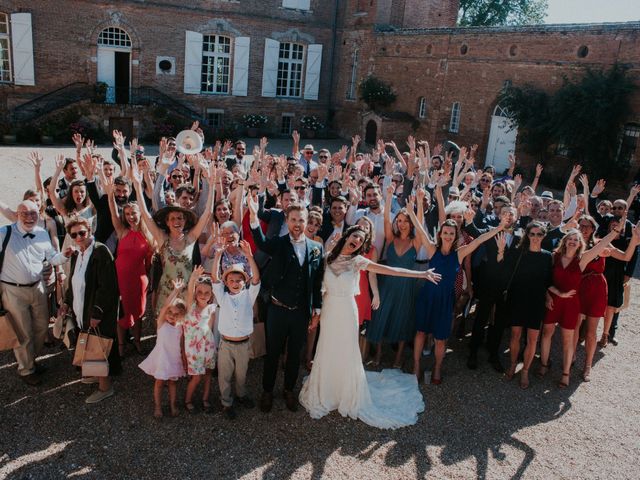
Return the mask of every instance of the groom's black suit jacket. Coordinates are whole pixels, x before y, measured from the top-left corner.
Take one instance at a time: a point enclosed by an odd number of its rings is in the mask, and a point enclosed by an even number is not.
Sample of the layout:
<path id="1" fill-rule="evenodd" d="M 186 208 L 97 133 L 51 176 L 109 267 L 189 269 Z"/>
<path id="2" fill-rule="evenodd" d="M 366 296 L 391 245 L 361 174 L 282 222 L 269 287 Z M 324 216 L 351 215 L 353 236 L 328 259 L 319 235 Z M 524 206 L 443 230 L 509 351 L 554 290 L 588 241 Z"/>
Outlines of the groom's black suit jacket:
<path id="1" fill-rule="evenodd" d="M 254 241 L 259 249 L 271 256 L 271 259 L 262 275 L 262 285 L 270 294 L 281 301 L 289 296 L 291 274 L 299 267 L 299 262 L 290 239 L 289 234 L 278 237 L 267 239 L 260 228 L 251 229 Z M 306 285 L 296 285 L 292 288 L 305 288 L 309 295 L 308 310 L 310 316 L 312 309 L 321 308 L 322 304 L 321 288 L 324 270 L 323 253 L 323 245 L 305 237 L 306 249 L 306 259 L 305 264 L 308 270 L 305 276 Z"/>

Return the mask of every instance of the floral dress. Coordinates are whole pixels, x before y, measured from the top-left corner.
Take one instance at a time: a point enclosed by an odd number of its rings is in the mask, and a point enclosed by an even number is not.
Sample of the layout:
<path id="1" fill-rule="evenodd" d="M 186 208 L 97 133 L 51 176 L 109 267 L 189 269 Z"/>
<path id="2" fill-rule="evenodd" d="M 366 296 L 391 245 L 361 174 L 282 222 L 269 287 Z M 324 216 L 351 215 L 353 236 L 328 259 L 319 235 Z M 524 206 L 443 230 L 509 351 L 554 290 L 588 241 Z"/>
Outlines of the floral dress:
<path id="1" fill-rule="evenodd" d="M 213 332 L 209 325 L 210 318 L 214 314 L 216 305 L 209 305 L 199 312 L 196 304 L 194 304 L 190 311 L 186 316 L 183 324 L 185 348 L 185 353 L 187 361 L 187 371 L 188 375 L 202 375 L 206 373 L 206 369 L 211 369 L 215 368 L 215 358 L 216 348 L 214 340 Z"/>
<path id="2" fill-rule="evenodd" d="M 159 282 L 156 309 L 156 315 L 158 315 L 167 298 L 173 290 L 173 285 L 172 281 L 179 278 L 183 280 L 186 286 L 193 269 L 193 264 L 192 259 L 195 242 L 186 245 L 184 249 L 177 251 L 172 248 L 169 243 L 169 239 L 167 239 L 160 249 L 160 255 L 162 267 L 162 275 Z M 184 291 L 180 294 L 180 298 L 184 298 Z"/>

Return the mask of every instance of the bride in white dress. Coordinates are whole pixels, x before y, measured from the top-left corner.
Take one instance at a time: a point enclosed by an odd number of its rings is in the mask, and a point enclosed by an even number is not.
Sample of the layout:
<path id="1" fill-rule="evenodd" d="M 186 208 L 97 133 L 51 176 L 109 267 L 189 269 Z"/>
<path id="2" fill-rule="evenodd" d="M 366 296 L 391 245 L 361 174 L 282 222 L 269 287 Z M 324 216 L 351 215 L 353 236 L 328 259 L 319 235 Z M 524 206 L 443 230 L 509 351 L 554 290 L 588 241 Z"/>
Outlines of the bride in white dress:
<path id="1" fill-rule="evenodd" d="M 358 292 L 360 270 L 364 269 L 378 274 L 422 278 L 437 283 L 441 276 L 431 270 L 425 272 L 385 266 L 372 262 L 358 254 L 368 234 L 358 225 L 348 229 L 328 256 L 323 282 L 323 304 L 319 320 L 322 326 L 311 373 L 306 379 L 299 397 L 300 402 L 309 412 L 312 418 L 318 419 L 336 409 L 342 415 L 357 419 L 377 428 L 398 428 L 416 423 L 418 414 L 424 411 L 424 402 L 415 376 L 396 369 L 379 372 L 364 372 L 358 342 L 358 317 L 355 296 Z M 317 325 L 318 319 L 314 318 L 310 329 Z"/>

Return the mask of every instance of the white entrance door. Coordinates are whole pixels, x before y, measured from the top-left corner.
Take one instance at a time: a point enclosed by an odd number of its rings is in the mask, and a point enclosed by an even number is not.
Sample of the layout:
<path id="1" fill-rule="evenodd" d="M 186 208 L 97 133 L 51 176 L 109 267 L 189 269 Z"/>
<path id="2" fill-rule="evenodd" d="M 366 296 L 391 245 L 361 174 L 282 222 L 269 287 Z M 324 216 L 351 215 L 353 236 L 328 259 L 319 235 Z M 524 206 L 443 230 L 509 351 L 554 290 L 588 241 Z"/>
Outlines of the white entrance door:
<path id="1" fill-rule="evenodd" d="M 115 51 L 112 49 L 99 46 L 97 54 L 97 81 L 105 83 L 108 87 L 107 90 L 105 103 L 115 103 Z"/>
<path id="2" fill-rule="evenodd" d="M 493 165 L 497 174 L 500 175 L 509 168 L 508 154 L 515 152 L 517 136 L 517 128 L 513 122 L 507 117 L 507 112 L 498 105 L 494 111 L 491 122 L 491 127 L 487 149 L 487 153 L 485 165 Z"/>

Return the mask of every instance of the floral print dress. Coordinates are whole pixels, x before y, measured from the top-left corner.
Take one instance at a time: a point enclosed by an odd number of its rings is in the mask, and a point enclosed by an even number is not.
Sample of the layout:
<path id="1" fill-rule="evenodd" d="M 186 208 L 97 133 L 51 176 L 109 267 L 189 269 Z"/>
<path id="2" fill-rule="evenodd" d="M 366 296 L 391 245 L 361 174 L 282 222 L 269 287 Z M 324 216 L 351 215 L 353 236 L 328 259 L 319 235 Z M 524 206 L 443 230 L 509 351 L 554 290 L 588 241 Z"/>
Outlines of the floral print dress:
<path id="1" fill-rule="evenodd" d="M 187 362 L 187 371 L 188 375 L 202 375 L 206 373 L 206 369 L 211 369 L 215 368 L 215 358 L 216 348 L 212 329 L 209 326 L 209 322 L 216 309 L 216 305 L 209 305 L 200 311 L 195 303 L 186 316 L 183 325 L 184 333 L 185 351 Z"/>
<path id="2" fill-rule="evenodd" d="M 162 266 L 162 274 L 158 288 L 158 294 L 156 306 L 156 315 L 158 315 L 166 300 L 173 290 L 173 280 L 182 279 L 186 285 L 188 282 L 193 269 L 193 264 L 192 259 L 195 242 L 186 245 L 184 249 L 179 251 L 175 250 L 170 246 L 169 239 L 167 239 L 160 249 L 160 254 Z M 180 298 L 184 299 L 184 291 L 180 294 Z"/>

